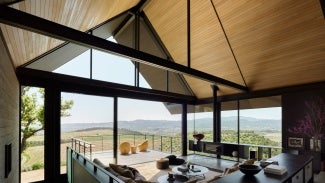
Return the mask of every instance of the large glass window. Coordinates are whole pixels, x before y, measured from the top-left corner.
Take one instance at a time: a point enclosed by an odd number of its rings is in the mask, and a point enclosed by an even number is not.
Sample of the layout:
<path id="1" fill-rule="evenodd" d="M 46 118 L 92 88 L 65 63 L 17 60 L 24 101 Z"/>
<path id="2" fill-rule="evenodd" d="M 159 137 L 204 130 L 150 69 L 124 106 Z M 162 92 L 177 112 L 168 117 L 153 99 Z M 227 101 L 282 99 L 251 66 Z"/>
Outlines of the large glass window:
<path id="1" fill-rule="evenodd" d="M 80 77 L 86 78 L 90 78 L 90 50 L 88 50 L 86 51 L 74 58 L 72 60 L 67 62 L 63 65 L 53 71 L 53 72 L 63 74 Z"/>
<path id="2" fill-rule="evenodd" d="M 28 87 L 22 86 L 21 105 L 21 151 L 22 149 L 21 158 L 21 182 L 32 182 L 37 181 L 44 180 L 44 88 Z"/>
<path id="3" fill-rule="evenodd" d="M 129 85 L 134 86 L 135 82 L 135 67 L 133 62 L 128 59 L 97 50 L 93 50 L 93 54 L 92 61 L 93 62 L 92 73 L 93 79 L 112 82 L 116 83 Z M 108 38 L 109 41 L 116 42 L 113 38 L 114 37 L 112 37 Z"/>
<path id="4" fill-rule="evenodd" d="M 238 143 L 250 152 L 246 152 L 250 157 L 262 159 L 263 158 L 268 158 L 281 152 L 282 140 L 282 131 L 281 96 L 273 96 L 271 97 L 258 98 L 227 102 L 223 102 L 221 106 L 221 141 L 224 143 Z"/>
<path id="5" fill-rule="evenodd" d="M 113 154 L 113 98 L 70 93 L 61 93 L 61 173 L 65 173 L 66 169 L 66 147 L 69 146 L 90 159 L 97 158 L 101 159 L 103 162 L 114 163 Z"/>
<path id="6" fill-rule="evenodd" d="M 120 154 L 123 152 L 119 148 L 118 159 L 118 164 L 132 164 L 141 163 L 154 160 L 158 158 L 164 157 L 170 154 L 181 154 L 181 115 L 174 110 L 176 104 L 172 104 L 166 103 L 122 98 L 118 98 L 118 146 L 120 147 L 122 143 L 127 142 L 132 146 L 137 147 L 136 154 L 132 160 L 128 156 Z M 146 141 L 148 141 L 147 151 L 141 153 L 138 145 Z M 178 107 L 182 107 L 179 104 Z"/>
<path id="7" fill-rule="evenodd" d="M 266 158 L 280 153 L 282 144 L 282 120 L 281 97 L 277 96 L 274 97 L 269 97 L 249 99 L 240 101 L 240 111 L 239 109 L 240 117 L 240 144 L 250 145 L 250 150 L 256 158 L 258 153 L 259 158 Z"/>
<path id="8" fill-rule="evenodd" d="M 221 142 L 230 143 L 238 143 L 238 118 L 237 101 L 233 101 L 229 102 L 225 102 L 221 103 Z"/>

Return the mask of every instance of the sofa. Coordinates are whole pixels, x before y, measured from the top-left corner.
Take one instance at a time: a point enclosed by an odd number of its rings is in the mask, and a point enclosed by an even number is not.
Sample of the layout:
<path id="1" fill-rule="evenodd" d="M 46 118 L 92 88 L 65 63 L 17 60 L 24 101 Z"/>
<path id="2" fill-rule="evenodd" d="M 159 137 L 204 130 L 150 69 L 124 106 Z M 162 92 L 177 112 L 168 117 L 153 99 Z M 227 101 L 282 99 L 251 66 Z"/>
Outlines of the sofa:
<path id="1" fill-rule="evenodd" d="M 146 180 L 146 178 L 140 174 L 140 173 L 137 169 L 123 165 L 111 164 L 111 162 L 108 166 L 102 163 L 99 159 L 96 158 L 92 161 L 99 166 L 112 174 L 124 182 L 129 183 L 153 183 L 151 182 Z"/>

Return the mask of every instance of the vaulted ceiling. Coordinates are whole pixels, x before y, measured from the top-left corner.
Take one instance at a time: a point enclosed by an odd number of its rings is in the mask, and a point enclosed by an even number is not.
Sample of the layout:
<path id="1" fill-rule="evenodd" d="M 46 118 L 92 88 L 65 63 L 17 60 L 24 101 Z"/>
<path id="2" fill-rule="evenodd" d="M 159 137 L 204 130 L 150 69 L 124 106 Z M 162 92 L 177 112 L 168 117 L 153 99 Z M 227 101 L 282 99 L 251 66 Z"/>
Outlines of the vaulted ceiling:
<path id="1" fill-rule="evenodd" d="M 325 81 L 325 22 L 321 4 L 319 0 L 249 0 L 210 0 L 190 1 L 190 24 L 188 24 L 188 0 L 150 0 L 145 6 L 143 11 L 157 34 L 175 62 L 187 66 L 190 57 L 190 67 L 247 87 L 251 91 L 255 91 L 285 87 Z M 119 14 L 137 5 L 141 0 L 111 0 L 107 1 L 71 0 L 25 0 L 8 6 L 82 31 L 86 31 Z M 23 65 L 63 43 L 59 40 L 6 25 L 0 24 L 2 33 L 13 61 L 15 68 Z M 188 76 L 184 76 L 191 89 L 198 98 L 204 98 L 213 97 L 210 83 Z M 219 86 L 218 95 L 227 95 L 242 92 L 225 86 Z M 188 36 L 188 27 L 191 31 Z"/>

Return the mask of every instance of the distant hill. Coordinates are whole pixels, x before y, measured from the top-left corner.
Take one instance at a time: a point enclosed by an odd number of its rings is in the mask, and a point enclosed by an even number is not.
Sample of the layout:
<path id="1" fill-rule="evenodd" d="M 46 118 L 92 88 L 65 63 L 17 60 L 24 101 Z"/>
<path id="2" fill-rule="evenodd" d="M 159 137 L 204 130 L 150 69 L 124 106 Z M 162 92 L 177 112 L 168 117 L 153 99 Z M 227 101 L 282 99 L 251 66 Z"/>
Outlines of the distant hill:
<path id="1" fill-rule="evenodd" d="M 173 135 L 181 132 L 181 121 L 151 120 L 138 120 L 130 121 L 120 121 L 118 124 L 118 128 L 127 130 L 136 131 L 147 134 L 164 135 Z M 281 120 L 258 119 L 254 118 L 244 117 L 240 117 L 240 128 L 244 130 L 265 131 L 281 131 Z M 113 122 L 102 122 L 100 123 L 70 123 L 62 124 L 61 130 L 63 134 L 64 133 L 73 131 L 89 129 L 94 128 L 113 128 Z M 202 118 L 194 121 L 192 120 L 188 121 L 188 130 L 193 131 L 194 122 L 196 127 L 202 130 L 211 130 L 212 124 L 212 118 Z M 224 117 L 222 121 L 222 129 L 237 129 L 237 117 Z"/>

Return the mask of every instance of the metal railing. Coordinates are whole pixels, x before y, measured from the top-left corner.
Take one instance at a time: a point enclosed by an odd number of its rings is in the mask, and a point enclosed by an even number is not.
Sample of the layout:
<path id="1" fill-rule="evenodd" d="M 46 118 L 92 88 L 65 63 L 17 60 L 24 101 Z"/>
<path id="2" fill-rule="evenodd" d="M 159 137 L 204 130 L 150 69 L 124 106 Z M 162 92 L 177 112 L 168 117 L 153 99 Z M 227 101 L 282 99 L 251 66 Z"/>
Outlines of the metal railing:
<path id="1" fill-rule="evenodd" d="M 89 155 L 89 156 L 92 161 L 92 156 L 93 148 L 95 148 L 95 145 L 89 142 L 72 137 L 71 140 L 71 148 L 77 152 L 84 155 L 84 156 Z"/>
<path id="2" fill-rule="evenodd" d="M 139 134 L 118 134 L 118 144 L 125 142 L 129 142 L 131 145 L 136 146 L 141 143 L 145 140 L 149 140 L 149 144 L 148 148 L 154 150 L 168 153 L 173 154 L 181 154 L 181 137 L 159 136 L 155 135 Z M 90 152 L 106 151 L 113 150 L 113 135 L 93 135 L 91 136 L 84 136 L 76 138 L 71 138 L 72 142 L 72 148 L 79 152 L 87 152 L 92 151 Z"/>

